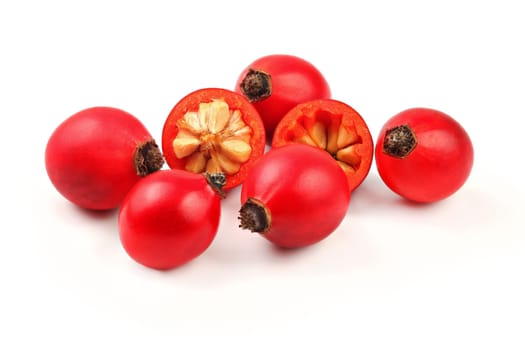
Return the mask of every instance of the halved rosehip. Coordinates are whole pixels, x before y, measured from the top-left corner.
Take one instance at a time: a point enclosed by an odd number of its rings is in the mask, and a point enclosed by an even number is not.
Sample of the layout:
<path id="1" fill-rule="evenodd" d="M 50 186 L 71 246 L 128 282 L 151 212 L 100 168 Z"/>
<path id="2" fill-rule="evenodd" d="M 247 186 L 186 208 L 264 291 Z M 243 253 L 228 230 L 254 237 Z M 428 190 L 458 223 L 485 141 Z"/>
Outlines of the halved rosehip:
<path id="1" fill-rule="evenodd" d="M 297 105 L 286 114 L 276 128 L 272 142 L 272 147 L 279 147 L 292 143 L 302 143 L 317 147 L 327 151 L 337 162 L 345 172 L 351 190 L 357 188 L 362 182 L 370 171 L 374 151 L 373 142 L 368 126 L 358 112 L 345 103 L 331 99 L 319 99 Z"/>
<path id="2" fill-rule="evenodd" d="M 217 88 L 207 88 L 195 91 L 181 99 L 174 107 L 167 118 L 163 128 L 162 139 L 162 145 L 164 156 L 169 167 L 175 169 L 183 169 L 195 173 L 224 173 L 226 177 L 225 189 L 233 188 L 242 182 L 255 161 L 263 155 L 265 144 L 265 133 L 262 121 L 257 111 L 246 98 L 241 95 L 229 90 Z"/>

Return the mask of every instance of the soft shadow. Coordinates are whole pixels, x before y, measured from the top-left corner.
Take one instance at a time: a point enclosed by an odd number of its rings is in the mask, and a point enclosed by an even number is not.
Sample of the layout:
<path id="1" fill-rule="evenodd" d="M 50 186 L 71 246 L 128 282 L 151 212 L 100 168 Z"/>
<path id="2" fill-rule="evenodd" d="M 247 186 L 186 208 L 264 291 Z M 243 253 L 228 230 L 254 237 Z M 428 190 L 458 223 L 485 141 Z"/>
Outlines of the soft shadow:
<path id="1" fill-rule="evenodd" d="M 306 254 L 309 254 L 309 252 L 316 248 L 321 242 L 318 242 L 307 246 L 294 248 L 287 248 L 278 246 L 270 242 L 267 242 L 267 248 L 271 254 L 277 257 L 284 258 L 288 258 Z"/>
<path id="2" fill-rule="evenodd" d="M 104 210 L 92 210 L 79 207 L 74 204 L 69 202 L 54 205 L 55 209 L 55 213 L 54 216 L 55 220 L 60 220 L 67 223 L 68 227 L 75 227 L 80 225 L 85 229 L 91 228 L 97 231 L 111 235 L 115 234 L 118 230 L 117 226 L 118 216 L 118 209 Z"/>
<path id="3" fill-rule="evenodd" d="M 388 188 L 377 174 L 371 172 L 367 178 L 352 194 L 349 212 L 354 213 L 376 211 L 391 207 L 392 208 L 396 208 L 403 207 L 415 210 L 427 210 L 430 208 L 439 206 L 441 202 L 429 203 L 422 203 L 408 200 L 396 194 Z"/>
<path id="4" fill-rule="evenodd" d="M 79 214 L 91 219 L 100 220 L 111 220 L 117 217 L 118 215 L 119 209 L 117 208 L 105 210 L 95 210 L 83 208 L 77 206 L 73 204 L 70 204 L 74 209 Z"/>
<path id="5" fill-rule="evenodd" d="M 292 248 L 286 248 L 278 246 L 268 241 L 266 249 L 268 259 L 270 263 L 276 265 L 280 265 L 284 262 L 288 263 L 293 262 L 298 262 L 302 261 L 306 258 L 314 256 L 316 254 L 316 250 L 323 249 L 327 248 L 322 246 L 324 246 L 324 240 L 307 246 Z"/>
<path id="6" fill-rule="evenodd" d="M 368 212 L 377 208 L 390 206 L 396 203 L 400 198 L 389 190 L 376 173 L 370 173 L 362 184 L 352 192 L 349 212 Z"/>

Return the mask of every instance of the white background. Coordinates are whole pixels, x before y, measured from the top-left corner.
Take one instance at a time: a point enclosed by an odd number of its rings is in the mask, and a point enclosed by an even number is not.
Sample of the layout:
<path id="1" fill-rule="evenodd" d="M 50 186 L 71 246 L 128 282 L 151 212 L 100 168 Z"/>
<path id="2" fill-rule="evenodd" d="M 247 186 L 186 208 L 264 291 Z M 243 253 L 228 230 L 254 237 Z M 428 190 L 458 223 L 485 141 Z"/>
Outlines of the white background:
<path id="1" fill-rule="evenodd" d="M 523 155 L 525 79 L 525 14 L 519 1 L 303 1 L 295 3 L 283 1 L 246 2 L 196 1 L 3 1 L 0 5 L 0 107 L 2 143 L 2 225 L 0 247 L 0 349 L 228 348 L 233 349 L 325 348 L 370 349 L 525 349 L 525 265 Z M 345 221 L 333 235 L 315 246 L 287 253 L 276 249 L 259 236 L 237 229 L 238 191 L 232 192 L 224 202 L 219 233 L 208 251 L 192 262 L 167 274 L 146 269 L 132 261 L 119 245 L 116 212 L 94 214 L 75 208 L 59 195 L 48 180 L 44 166 L 44 150 L 48 137 L 59 123 L 78 110 L 98 104 L 123 108 L 140 118 L 159 141 L 164 120 L 175 103 L 186 94 L 203 86 L 232 88 L 240 71 L 254 59 L 272 53 L 295 54 L 317 65 L 330 83 L 334 97 L 351 105 L 365 117 L 375 138 L 386 119 L 406 108 L 418 106 L 437 108 L 455 117 L 471 135 L 475 150 L 475 164 L 470 178 L 461 190 L 445 201 L 429 206 L 412 205 L 398 198 L 383 185 L 374 167 L 364 184 L 355 192 Z"/>

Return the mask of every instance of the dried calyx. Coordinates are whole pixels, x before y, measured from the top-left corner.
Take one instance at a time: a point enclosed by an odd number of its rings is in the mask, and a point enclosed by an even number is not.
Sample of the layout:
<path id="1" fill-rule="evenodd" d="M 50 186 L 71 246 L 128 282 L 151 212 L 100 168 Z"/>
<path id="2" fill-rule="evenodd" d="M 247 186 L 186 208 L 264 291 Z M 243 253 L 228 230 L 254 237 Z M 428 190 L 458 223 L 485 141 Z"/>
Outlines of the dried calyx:
<path id="1" fill-rule="evenodd" d="M 240 223 L 239 227 L 243 229 L 247 229 L 252 232 L 263 233 L 269 230 L 271 223 L 271 216 L 269 211 L 264 204 L 257 200 L 253 198 L 249 198 L 242 206 L 239 212 L 239 217 Z"/>
<path id="2" fill-rule="evenodd" d="M 172 144 L 173 150 L 177 158 L 186 160 L 184 169 L 196 173 L 223 173 L 230 175 L 238 172 L 242 164 L 249 159 L 252 151 L 250 144 L 252 130 L 243 120 L 240 110 L 230 110 L 229 106 L 224 100 L 214 100 L 208 103 L 200 103 L 197 111 L 188 111 L 177 123 L 179 131 Z"/>
<path id="3" fill-rule="evenodd" d="M 223 190 L 223 188 L 226 183 L 226 177 L 224 173 L 205 173 L 204 175 L 208 183 L 213 189 L 221 198 L 225 198 L 225 194 Z"/>
<path id="4" fill-rule="evenodd" d="M 401 125 L 387 130 L 383 142 L 383 152 L 393 157 L 400 158 L 404 158 L 410 154 L 417 145 L 417 140 L 413 131 L 409 125 Z"/>
<path id="5" fill-rule="evenodd" d="M 134 164 L 137 175 L 141 176 L 145 176 L 161 169 L 164 163 L 164 159 L 160 150 L 158 146 L 154 140 L 149 140 L 141 144 L 139 144 L 135 152 L 134 159 Z"/>
<path id="6" fill-rule="evenodd" d="M 361 156 L 358 149 L 362 143 L 362 139 L 358 134 L 353 124 L 349 125 L 343 125 L 341 115 L 333 115 L 327 112 L 319 112 L 313 118 L 305 116 L 299 119 L 297 127 L 303 130 L 290 136 L 294 142 L 303 143 L 323 149 L 330 153 L 337 162 L 346 173 L 353 173 L 359 168 L 361 161 Z"/>
<path id="7" fill-rule="evenodd" d="M 272 92 L 271 76 L 267 73 L 253 69 L 249 69 L 244 78 L 240 83 L 240 87 L 241 91 L 245 97 L 247 97 L 250 102 L 254 102 L 261 101 L 271 96 Z"/>

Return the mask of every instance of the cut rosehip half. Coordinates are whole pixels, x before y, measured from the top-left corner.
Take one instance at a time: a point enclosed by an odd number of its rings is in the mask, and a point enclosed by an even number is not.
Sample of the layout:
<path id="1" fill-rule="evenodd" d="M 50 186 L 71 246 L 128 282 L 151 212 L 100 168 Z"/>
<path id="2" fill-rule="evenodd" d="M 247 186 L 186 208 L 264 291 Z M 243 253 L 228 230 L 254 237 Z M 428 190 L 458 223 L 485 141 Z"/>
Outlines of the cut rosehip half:
<path id="1" fill-rule="evenodd" d="M 233 188 L 242 182 L 255 161 L 263 155 L 265 146 L 265 135 L 264 126 L 258 112 L 246 98 L 239 94 L 229 90 L 217 88 L 207 88 L 192 92 L 180 100 L 171 111 L 163 127 L 162 142 L 163 152 L 168 166 L 173 169 L 182 169 L 195 173 L 224 173 L 226 177 L 225 189 Z"/>
<path id="2" fill-rule="evenodd" d="M 370 170 L 374 152 L 373 141 L 368 126 L 362 117 L 350 106 L 340 101 L 329 99 L 320 99 L 299 104 L 288 112 L 279 123 L 275 131 L 272 142 L 272 147 L 279 147 L 292 143 L 299 143 L 311 145 L 325 150 L 333 157 L 345 172 L 351 190 L 357 188 L 363 181 Z"/>

